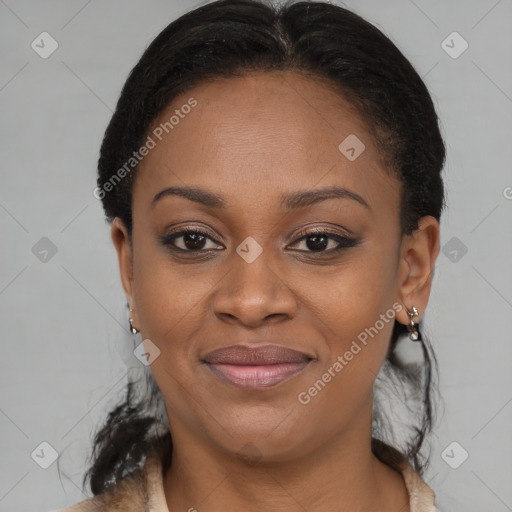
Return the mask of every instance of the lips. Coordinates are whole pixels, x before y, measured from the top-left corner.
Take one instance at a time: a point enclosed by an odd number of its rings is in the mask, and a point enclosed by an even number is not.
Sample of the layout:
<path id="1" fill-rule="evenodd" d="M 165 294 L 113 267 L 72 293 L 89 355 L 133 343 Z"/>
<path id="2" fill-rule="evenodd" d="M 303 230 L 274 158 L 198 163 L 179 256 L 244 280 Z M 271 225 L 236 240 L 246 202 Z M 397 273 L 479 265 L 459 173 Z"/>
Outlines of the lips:
<path id="1" fill-rule="evenodd" d="M 229 347 L 218 349 L 209 353 L 204 357 L 204 361 L 211 364 L 253 365 L 269 365 L 287 363 L 301 363 L 313 359 L 301 352 L 277 345 L 267 345 L 253 348 L 242 345 L 235 345 Z"/>
<path id="2" fill-rule="evenodd" d="M 238 387 L 246 389 L 260 389 L 273 386 L 299 373 L 307 367 L 313 358 L 304 353 L 278 345 L 267 345 L 255 348 L 242 345 L 236 345 L 225 348 L 221 348 L 209 353 L 202 360 L 214 375 Z"/>

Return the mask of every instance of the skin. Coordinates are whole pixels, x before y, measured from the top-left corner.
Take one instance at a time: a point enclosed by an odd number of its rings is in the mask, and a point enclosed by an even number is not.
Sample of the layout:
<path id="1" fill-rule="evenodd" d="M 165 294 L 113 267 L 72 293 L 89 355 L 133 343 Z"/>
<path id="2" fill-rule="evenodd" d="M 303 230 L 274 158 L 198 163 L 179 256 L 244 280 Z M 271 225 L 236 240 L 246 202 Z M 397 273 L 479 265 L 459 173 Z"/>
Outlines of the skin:
<path id="1" fill-rule="evenodd" d="M 143 339 L 149 339 L 162 351 L 150 366 L 165 400 L 174 447 L 172 464 L 163 481 L 169 510 L 317 511 L 409 511 L 409 498 L 401 474 L 379 461 L 370 450 L 373 384 L 388 350 L 394 321 L 390 321 L 306 406 L 298 402 L 298 394 L 309 389 L 361 333 L 397 302 L 409 308 L 416 305 L 421 317 L 427 305 L 435 260 L 439 252 L 439 224 L 432 216 L 423 217 L 413 235 L 401 237 L 399 227 L 400 184 L 383 162 L 372 138 L 360 116 L 345 99 L 324 84 L 291 71 L 259 73 L 201 84 L 177 98 L 153 125 L 166 120 L 192 96 L 199 104 L 141 161 L 133 192 L 133 247 L 125 226 L 117 217 L 110 232 L 118 254 L 122 284 L 133 311 L 131 316 Z M 209 351 L 239 343 L 258 344 L 277 343 L 306 353 L 315 359 L 303 372 L 269 389 L 253 391 L 239 389 L 216 378 L 200 360 Z M 362 196 L 369 208 L 350 198 L 331 198 L 299 209 L 285 210 L 280 204 L 280 195 L 332 186 L 344 187 Z M 151 206 L 154 195 L 169 186 L 196 186 L 224 197 L 225 209 L 216 209 L 179 196 L 166 196 Z M 311 249 L 303 235 L 315 227 L 359 239 L 359 245 L 326 254 L 339 244 L 331 237 L 326 248 Z M 173 242 L 189 253 L 175 252 L 160 242 L 162 236 L 189 226 L 200 228 L 209 237 L 196 249 L 185 236 Z M 352 162 L 337 147 L 351 133 L 365 143 L 365 150 Z M 249 264 L 235 250 L 250 235 L 264 250 L 256 260 Z M 410 322 L 404 307 L 395 318 L 404 325 Z"/>

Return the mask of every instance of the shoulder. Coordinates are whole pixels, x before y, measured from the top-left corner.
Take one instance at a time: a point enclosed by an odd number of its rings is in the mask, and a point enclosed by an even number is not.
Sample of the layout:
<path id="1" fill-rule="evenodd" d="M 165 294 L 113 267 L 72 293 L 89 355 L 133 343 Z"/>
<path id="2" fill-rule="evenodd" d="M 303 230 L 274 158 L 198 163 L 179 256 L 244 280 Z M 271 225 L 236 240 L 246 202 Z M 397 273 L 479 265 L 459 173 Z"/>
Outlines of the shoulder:
<path id="1" fill-rule="evenodd" d="M 162 480 L 161 473 L 161 460 L 153 458 L 147 460 L 142 469 L 131 475 L 119 481 L 112 487 L 97 495 L 77 503 L 67 508 L 51 511 L 49 512 L 106 512 L 110 511 L 139 512 L 150 510 L 148 507 L 153 505 L 156 496 L 161 499 L 160 493 L 155 493 L 155 485 L 158 490 Z"/>

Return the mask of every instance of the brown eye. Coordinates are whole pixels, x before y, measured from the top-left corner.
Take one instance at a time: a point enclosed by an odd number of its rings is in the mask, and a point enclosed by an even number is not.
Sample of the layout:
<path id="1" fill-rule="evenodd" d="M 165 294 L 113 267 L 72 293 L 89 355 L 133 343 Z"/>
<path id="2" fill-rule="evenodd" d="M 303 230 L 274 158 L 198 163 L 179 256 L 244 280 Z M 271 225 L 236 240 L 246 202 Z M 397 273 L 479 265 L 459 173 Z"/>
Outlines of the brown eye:
<path id="1" fill-rule="evenodd" d="M 337 233 L 324 230 L 312 230 L 305 234 L 294 243 L 305 242 L 306 249 L 297 249 L 301 252 L 311 252 L 330 253 L 344 248 L 353 247 L 358 244 L 358 240 L 341 235 Z"/>
<path id="2" fill-rule="evenodd" d="M 205 232 L 198 230 L 187 229 L 167 235 L 162 238 L 162 243 L 167 246 L 169 246 L 174 249 L 186 252 L 199 252 L 211 250 L 218 250 L 218 245 L 216 245 L 216 241 Z M 208 245 L 209 241 L 214 243 L 209 246 Z"/>

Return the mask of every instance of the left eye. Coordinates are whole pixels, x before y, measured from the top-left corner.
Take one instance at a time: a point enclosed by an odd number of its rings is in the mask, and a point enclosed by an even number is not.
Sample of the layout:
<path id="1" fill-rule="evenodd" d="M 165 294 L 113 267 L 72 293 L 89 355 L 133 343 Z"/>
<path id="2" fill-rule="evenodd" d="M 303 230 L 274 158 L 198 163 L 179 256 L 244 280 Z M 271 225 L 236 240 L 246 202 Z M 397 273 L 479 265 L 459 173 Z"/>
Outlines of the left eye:
<path id="1" fill-rule="evenodd" d="M 331 252 L 357 245 L 357 241 L 351 238 L 336 233 L 318 230 L 314 230 L 304 235 L 295 243 L 304 242 L 308 250 L 298 249 L 302 252 Z"/>

